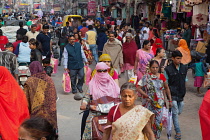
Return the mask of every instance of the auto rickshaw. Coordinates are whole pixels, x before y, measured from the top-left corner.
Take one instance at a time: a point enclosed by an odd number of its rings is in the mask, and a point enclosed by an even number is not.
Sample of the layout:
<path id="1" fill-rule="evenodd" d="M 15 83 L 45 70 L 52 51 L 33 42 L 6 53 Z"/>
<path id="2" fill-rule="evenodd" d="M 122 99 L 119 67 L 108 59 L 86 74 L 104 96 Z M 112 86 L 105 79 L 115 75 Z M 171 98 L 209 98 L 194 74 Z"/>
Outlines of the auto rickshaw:
<path id="1" fill-rule="evenodd" d="M 63 26 L 66 26 L 66 22 L 71 21 L 72 22 L 73 21 L 77 21 L 77 23 L 78 25 L 76 26 L 80 26 L 82 23 L 82 16 L 78 15 L 66 15 L 65 17 L 64 15 Z"/>

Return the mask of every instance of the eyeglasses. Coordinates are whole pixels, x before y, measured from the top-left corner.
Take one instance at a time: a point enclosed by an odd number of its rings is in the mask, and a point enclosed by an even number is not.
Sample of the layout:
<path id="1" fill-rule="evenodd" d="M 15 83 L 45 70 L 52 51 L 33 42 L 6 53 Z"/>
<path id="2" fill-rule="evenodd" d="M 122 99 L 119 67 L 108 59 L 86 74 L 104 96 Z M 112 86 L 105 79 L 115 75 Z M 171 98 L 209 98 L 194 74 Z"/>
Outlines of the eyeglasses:
<path id="1" fill-rule="evenodd" d="M 106 63 L 111 63 L 111 61 L 101 61 L 105 63 L 108 62 Z"/>
<path id="2" fill-rule="evenodd" d="M 101 70 L 103 69 L 99 69 L 98 71 L 97 69 L 97 72 L 102 73 L 103 72 L 107 72 L 108 70 L 107 69 Z"/>

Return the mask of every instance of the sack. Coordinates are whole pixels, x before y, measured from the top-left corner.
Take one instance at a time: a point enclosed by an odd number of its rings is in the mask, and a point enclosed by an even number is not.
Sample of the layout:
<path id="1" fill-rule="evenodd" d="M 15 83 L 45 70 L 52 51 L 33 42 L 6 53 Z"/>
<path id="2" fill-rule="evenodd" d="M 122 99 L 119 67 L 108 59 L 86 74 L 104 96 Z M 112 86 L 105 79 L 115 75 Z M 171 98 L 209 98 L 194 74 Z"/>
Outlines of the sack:
<path id="1" fill-rule="evenodd" d="M 58 66 L 59 60 L 54 58 L 51 58 L 51 59 L 50 63 L 53 68 L 53 73 L 57 73 Z"/>
<path id="2" fill-rule="evenodd" d="M 89 66 L 84 66 L 84 75 L 85 73 L 84 80 L 85 84 L 88 85 L 91 79 L 91 75 L 92 71 L 91 68 L 87 67 Z"/>
<path id="3" fill-rule="evenodd" d="M 136 85 L 137 80 L 137 76 L 135 75 L 133 75 L 129 80 L 128 82 L 132 83 Z"/>
<path id="4" fill-rule="evenodd" d="M 206 53 L 206 47 L 204 42 L 199 41 L 196 48 L 196 51 L 200 53 Z"/>
<path id="5" fill-rule="evenodd" d="M 66 92 L 71 92 L 71 82 L 69 74 L 66 72 L 64 72 L 63 74 L 62 85 L 65 93 Z"/>

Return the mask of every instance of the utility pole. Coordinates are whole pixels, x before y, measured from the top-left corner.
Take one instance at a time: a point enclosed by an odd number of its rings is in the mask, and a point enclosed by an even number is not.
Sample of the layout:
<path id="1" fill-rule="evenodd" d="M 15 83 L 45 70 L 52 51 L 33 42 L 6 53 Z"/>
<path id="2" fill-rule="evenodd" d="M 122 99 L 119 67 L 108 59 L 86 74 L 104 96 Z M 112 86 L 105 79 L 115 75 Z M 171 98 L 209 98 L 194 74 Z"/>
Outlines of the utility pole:
<path id="1" fill-rule="evenodd" d="M 126 16 L 127 14 L 126 19 L 126 23 L 130 23 L 130 6 L 131 0 L 127 0 L 126 11 Z"/>
<path id="2" fill-rule="evenodd" d="M 137 0 L 135 0 L 134 5 L 134 14 L 136 17 L 137 13 Z"/>

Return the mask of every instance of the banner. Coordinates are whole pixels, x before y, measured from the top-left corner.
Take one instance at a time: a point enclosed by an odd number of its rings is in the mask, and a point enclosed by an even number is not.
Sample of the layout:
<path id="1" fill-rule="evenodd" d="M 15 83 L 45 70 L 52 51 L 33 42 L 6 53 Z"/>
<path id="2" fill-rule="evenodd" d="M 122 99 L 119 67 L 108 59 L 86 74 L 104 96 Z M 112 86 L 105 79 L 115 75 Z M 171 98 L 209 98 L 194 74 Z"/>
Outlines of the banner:
<path id="1" fill-rule="evenodd" d="M 94 0 L 88 0 L 88 16 L 95 16 L 96 14 L 96 1 Z"/>
<path id="2" fill-rule="evenodd" d="M 41 4 L 39 3 L 34 3 L 34 10 L 37 11 L 41 10 Z"/>

